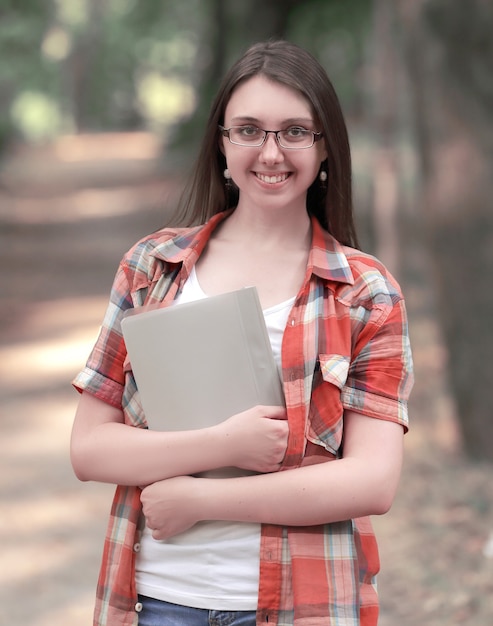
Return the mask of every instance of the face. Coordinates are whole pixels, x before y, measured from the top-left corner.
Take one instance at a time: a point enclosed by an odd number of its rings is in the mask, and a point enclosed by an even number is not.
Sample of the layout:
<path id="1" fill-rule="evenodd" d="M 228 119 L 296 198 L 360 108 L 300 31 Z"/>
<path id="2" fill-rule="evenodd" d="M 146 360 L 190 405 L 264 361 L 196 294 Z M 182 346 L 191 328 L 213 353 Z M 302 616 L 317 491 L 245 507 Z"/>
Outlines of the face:
<path id="1" fill-rule="evenodd" d="M 292 207 L 297 210 L 306 208 L 306 193 L 318 174 L 321 162 L 327 157 L 323 140 L 314 143 L 313 147 L 301 149 L 285 149 L 280 147 L 274 134 L 268 134 L 264 144 L 260 147 L 232 145 L 226 136 L 222 138 L 222 149 L 233 180 L 240 190 L 239 206 L 248 206 L 285 209 Z M 239 85 L 233 93 L 225 110 L 224 128 L 229 128 L 233 126 L 253 126 L 267 130 L 283 130 L 293 127 L 299 127 L 318 132 L 309 102 L 297 91 L 259 75 L 254 77 Z"/>

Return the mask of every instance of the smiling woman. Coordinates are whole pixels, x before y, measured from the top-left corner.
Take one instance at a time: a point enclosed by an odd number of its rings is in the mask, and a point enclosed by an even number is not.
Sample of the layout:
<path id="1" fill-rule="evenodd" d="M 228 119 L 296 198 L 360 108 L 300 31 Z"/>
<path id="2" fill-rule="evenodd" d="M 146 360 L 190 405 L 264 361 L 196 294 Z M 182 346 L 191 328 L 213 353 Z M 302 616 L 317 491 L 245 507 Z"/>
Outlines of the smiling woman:
<path id="1" fill-rule="evenodd" d="M 306 197 L 307 190 L 314 182 L 328 154 L 322 141 L 314 142 L 314 137 L 323 135 L 317 130 L 310 102 L 297 91 L 266 78 L 260 74 L 245 81 L 235 89 L 226 107 L 224 118 L 225 126 L 236 128 L 235 137 L 239 135 L 242 143 L 232 141 L 231 132 L 228 139 L 223 139 L 221 146 L 232 179 L 240 191 L 234 219 L 245 210 L 260 217 L 259 212 L 281 210 L 285 220 L 290 212 L 297 213 L 298 219 L 293 215 L 293 219 L 307 224 Z M 266 132 L 261 128 L 277 128 L 281 130 Z M 265 190 L 276 191 L 275 195 L 265 195 Z M 248 142 L 253 135 L 255 139 L 252 144 Z"/>
<path id="2" fill-rule="evenodd" d="M 309 53 L 288 42 L 257 43 L 227 73 L 211 109 L 199 158 L 180 205 L 188 227 L 169 227 L 140 240 L 122 259 L 100 335 L 86 365 L 73 383 L 82 393 L 73 428 L 71 453 L 74 469 L 79 478 L 118 484 L 101 567 L 94 624 L 100 625 L 171 623 L 204 626 L 216 619 L 238 626 L 375 626 L 379 617 L 375 578 L 379 568 L 378 551 L 368 516 L 387 512 L 397 489 L 402 459 L 402 438 L 408 427 L 407 400 L 412 384 L 412 366 L 404 302 L 398 284 L 377 259 L 358 251 L 352 213 L 350 153 L 345 123 L 335 92 L 323 68 Z M 286 406 L 254 406 L 209 429 L 149 432 L 122 335 L 121 321 L 129 310 L 183 303 L 247 287 L 255 285 L 262 305 L 267 331 L 282 380 Z M 205 477 L 202 472 L 233 466 L 245 471 L 233 478 Z M 182 373 L 192 395 L 198 375 L 191 354 L 189 371 Z M 163 396 L 162 411 L 170 410 Z"/>

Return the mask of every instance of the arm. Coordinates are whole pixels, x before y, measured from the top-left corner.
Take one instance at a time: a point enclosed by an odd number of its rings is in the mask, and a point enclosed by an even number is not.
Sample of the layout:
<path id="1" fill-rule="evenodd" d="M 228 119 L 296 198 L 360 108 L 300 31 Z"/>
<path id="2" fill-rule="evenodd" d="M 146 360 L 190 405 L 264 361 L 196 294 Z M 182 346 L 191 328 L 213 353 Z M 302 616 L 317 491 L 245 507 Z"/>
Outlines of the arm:
<path id="1" fill-rule="evenodd" d="M 132 427 L 123 423 L 123 415 L 121 411 L 88 393 L 82 393 L 76 414 L 71 437 L 71 459 L 74 470 L 79 479 L 138 486 L 185 474 L 191 474 L 226 466 L 235 466 L 255 471 L 266 472 L 278 469 L 286 449 L 288 430 L 284 407 L 256 407 L 237 415 L 214 427 L 194 431 L 172 432 L 158 432 Z"/>
<path id="2" fill-rule="evenodd" d="M 291 525 L 318 525 L 368 515 L 385 513 L 390 507 L 396 491 L 401 471 L 403 446 L 403 427 L 395 423 L 368 417 L 349 411 L 345 415 L 345 434 L 344 455 L 342 459 L 287 471 L 225 480 L 182 478 L 157 483 L 146 488 L 142 495 L 145 516 L 155 538 L 162 539 L 179 533 L 201 520 L 224 520 Z"/>

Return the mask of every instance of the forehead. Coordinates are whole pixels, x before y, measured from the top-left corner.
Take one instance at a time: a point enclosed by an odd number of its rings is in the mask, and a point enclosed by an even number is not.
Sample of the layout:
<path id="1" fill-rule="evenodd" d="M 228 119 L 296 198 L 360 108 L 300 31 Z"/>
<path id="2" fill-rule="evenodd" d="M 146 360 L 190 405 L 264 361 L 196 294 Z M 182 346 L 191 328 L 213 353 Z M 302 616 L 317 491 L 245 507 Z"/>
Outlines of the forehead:
<path id="1" fill-rule="evenodd" d="M 269 79 L 259 74 L 243 82 L 234 90 L 226 107 L 225 114 L 225 124 L 242 118 L 259 120 L 282 119 L 291 119 L 298 118 L 306 120 L 313 120 L 312 108 L 309 102 L 300 92 L 281 83 Z"/>

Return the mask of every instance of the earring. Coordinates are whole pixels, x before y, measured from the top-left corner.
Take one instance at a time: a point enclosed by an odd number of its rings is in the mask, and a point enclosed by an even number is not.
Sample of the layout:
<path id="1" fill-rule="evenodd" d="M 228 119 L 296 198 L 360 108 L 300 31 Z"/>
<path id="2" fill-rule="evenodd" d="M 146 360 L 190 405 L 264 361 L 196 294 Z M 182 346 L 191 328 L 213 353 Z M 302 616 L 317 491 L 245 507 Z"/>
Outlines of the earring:
<path id="1" fill-rule="evenodd" d="M 225 185 L 226 191 L 228 195 L 232 192 L 234 188 L 234 184 L 231 176 L 230 169 L 226 168 L 223 173 L 223 174 L 225 181 Z"/>
<path id="2" fill-rule="evenodd" d="M 229 203 L 231 198 L 235 187 L 232 178 L 230 171 L 227 167 L 223 173 L 223 174 L 225 181 L 225 189 L 228 200 L 228 205 Z"/>
<path id="3" fill-rule="evenodd" d="M 321 170 L 319 174 L 319 179 L 322 184 L 326 183 L 328 176 L 327 172 L 325 170 Z"/>

